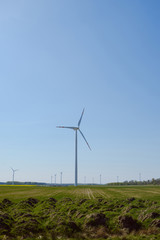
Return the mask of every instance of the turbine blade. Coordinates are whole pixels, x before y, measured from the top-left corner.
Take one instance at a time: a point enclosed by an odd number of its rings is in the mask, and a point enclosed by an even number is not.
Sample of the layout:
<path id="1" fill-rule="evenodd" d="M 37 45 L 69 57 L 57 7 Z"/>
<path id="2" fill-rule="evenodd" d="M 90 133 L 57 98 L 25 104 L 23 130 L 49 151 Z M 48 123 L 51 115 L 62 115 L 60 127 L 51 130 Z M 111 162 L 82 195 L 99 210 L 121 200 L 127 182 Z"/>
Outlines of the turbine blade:
<path id="1" fill-rule="evenodd" d="M 79 130 L 80 132 L 85 141 L 89 148 L 91 151 L 91 149 L 86 139 L 80 129 Z"/>
<path id="2" fill-rule="evenodd" d="M 83 109 L 80 119 L 78 123 L 78 127 L 79 127 L 84 113 L 84 109 Z"/>
<path id="3" fill-rule="evenodd" d="M 58 128 L 64 128 L 73 129 L 74 131 L 75 127 L 72 127 L 62 126 L 55 126 Z"/>

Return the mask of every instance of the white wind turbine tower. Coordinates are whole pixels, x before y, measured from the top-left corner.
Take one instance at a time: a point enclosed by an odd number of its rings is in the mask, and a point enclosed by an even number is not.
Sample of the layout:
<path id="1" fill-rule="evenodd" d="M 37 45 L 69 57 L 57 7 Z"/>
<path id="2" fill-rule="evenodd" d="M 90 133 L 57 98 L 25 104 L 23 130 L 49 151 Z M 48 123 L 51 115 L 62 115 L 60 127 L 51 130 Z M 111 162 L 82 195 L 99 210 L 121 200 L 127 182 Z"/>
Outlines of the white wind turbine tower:
<path id="1" fill-rule="evenodd" d="M 62 186 L 62 172 L 60 172 L 60 183 Z"/>
<path id="2" fill-rule="evenodd" d="M 16 171 L 18 171 L 18 169 L 15 169 L 11 168 L 13 172 L 12 183 L 14 186 L 14 176 Z"/>
<path id="3" fill-rule="evenodd" d="M 54 175 L 55 177 L 55 186 L 56 184 L 56 174 Z"/>
<path id="4" fill-rule="evenodd" d="M 81 131 L 79 127 L 80 127 L 81 121 L 84 113 L 84 109 L 83 109 L 80 119 L 78 123 L 78 127 L 70 127 L 66 126 L 68 127 L 64 126 L 57 126 L 57 128 L 66 128 L 71 129 L 75 131 L 75 186 L 77 186 L 78 180 L 77 181 L 78 177 L 78 172 L 77 157 L 77 132 L 78 130 L 84 139 L 90 150 L 91 150 L 91 149 L 86 139 Z"/>

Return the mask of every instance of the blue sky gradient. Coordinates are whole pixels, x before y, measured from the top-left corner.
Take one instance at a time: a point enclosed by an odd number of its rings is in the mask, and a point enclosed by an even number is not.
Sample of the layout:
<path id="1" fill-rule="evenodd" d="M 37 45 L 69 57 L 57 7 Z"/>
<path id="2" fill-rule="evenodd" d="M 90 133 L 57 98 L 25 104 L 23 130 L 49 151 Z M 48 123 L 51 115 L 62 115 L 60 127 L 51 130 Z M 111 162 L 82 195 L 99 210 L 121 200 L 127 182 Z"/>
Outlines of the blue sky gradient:
<path id="1" fill-rule="evenodd" d="M 116 181 L 119 175 L 119 181 L 134 179 L 138 181 L 140 172 L 142 180 L 154 178 L 159 178 L 160 158 L 160 83 L 159 79 L 160 73 L 160 14 L 160 0 L 136 0 L 132 1 L 124 0 L 83 0 L 79 1 L 71 0 L 34 0 L 0 0 L 0 111 L 1 115 L 0 122 L 0 154 L 1 168 L 0 181 L 7 181 L 12 179 L 11 167 L 20 169 L 15 176 L 16 181 L 41 181 L 50 182 L 51 175 L 57 174 L 57 182 L 60 182 L 60 172 L 63 171 L 63 182 L 74 182 L 74 132 L 66 129 L 57 129 L 56 125 L 76 125 L 80 117 L 83 107 L 85 107 L 85 112 L 81 124 L 81 129 L 93 150 L 91 152 L 79 134 L 78 139 L 78 150 L 79 182 L 84 182 L 84 175 L 87 182 L 99 182 L 99 175 L 102 174 L 102 183 Z"/>

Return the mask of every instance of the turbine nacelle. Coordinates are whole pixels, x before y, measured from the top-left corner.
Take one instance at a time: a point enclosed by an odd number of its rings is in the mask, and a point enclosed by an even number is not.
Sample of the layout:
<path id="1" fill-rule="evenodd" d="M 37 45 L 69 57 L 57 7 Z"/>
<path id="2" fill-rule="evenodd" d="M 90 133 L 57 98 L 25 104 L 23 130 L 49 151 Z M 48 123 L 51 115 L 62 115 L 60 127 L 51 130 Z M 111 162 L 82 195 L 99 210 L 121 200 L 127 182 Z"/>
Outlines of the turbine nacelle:
<path id="1" fill-rule="evenodd" d="M 77 130 L 79 130 L 79 127 L 73 127 L 61 126 L 57 126 L 57 128 L 65 128 L 72 129 L 76 131 Z"/>

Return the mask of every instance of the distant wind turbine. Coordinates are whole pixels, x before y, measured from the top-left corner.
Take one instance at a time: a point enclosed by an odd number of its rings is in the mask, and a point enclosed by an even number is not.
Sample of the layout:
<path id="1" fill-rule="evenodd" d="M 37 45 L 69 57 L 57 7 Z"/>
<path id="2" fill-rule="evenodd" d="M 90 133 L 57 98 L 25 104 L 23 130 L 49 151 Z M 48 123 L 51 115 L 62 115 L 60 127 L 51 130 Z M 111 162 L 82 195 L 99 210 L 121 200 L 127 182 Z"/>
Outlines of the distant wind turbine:
<path id="1" fill-rule="evenodd" d="M 60 172 L 60 183 L 62 186 L 62 172 Z"/>
<path id="2" fill-rule="evenodd" d="M 11 168 L 13 172 L 12 181 L 13 186 L 14 184 L 14 176 L 16 171 L 18 171 L 18 169 L 15 169 Z"/>
<path id="3" fill-rule="evenodd" d="M 68 127 L 64 126 L 57 126 L 57 128 L 66 128 L 71 129 L 75 131 L 75 186 L 77 186 L 78 180 L 78 172 L 77 157 L 77 132 L 78 130 L 84 139 L 90 150 L 91 150 L 91 149 L 86 139 L 80 129 L 80 126 L 82 118 L 84 113 L 84 109 L 83 109 L 80 119 L 78 123 L 78 127 L 70 127 L 66 126 Z"/>
<path id="4" fill-rule="evenodd" d="M 100 186 L 101 184 L 101 173 L 100 175 Z"/>
<path id="5" fill-rule="evenodd" d="M 55 177 L 55 186 L 56 184 L 56 174 L 54 175 Z"/>

